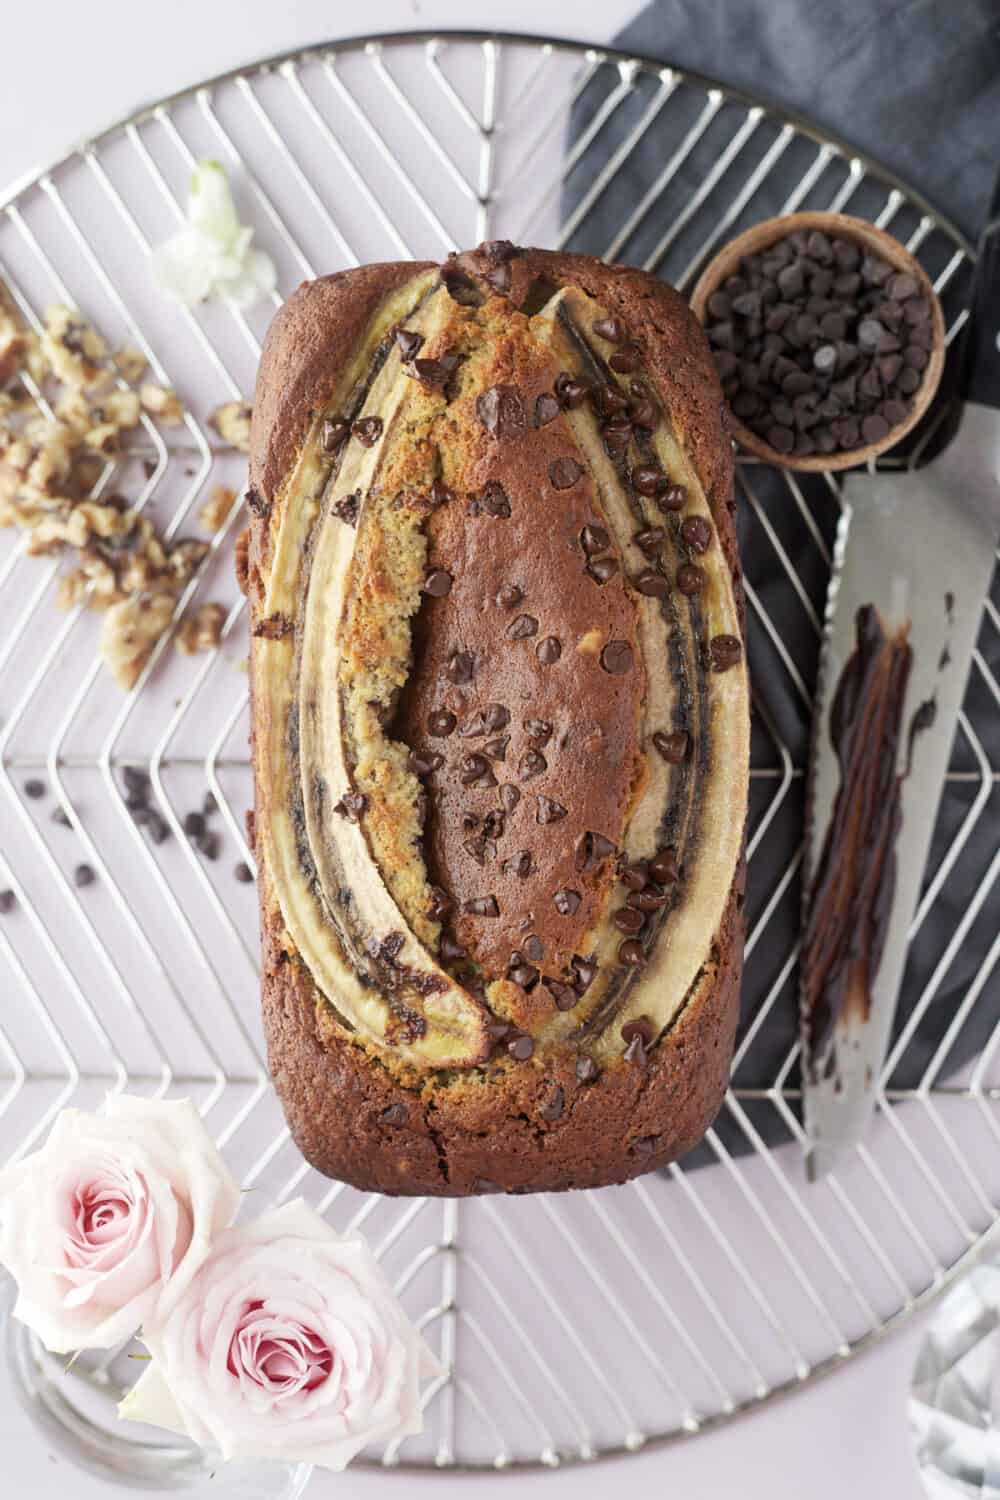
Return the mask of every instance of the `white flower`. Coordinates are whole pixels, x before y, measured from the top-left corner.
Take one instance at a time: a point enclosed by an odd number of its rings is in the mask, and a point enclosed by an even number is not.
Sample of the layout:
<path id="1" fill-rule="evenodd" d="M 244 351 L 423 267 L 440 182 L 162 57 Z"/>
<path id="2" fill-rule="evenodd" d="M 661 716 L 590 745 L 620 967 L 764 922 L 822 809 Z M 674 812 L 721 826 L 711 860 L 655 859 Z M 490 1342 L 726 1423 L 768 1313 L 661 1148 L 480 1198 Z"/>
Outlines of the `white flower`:
<path id="1" fill-rule="evenodd" d="M 341 1237 L 313 1210 L 299 1199 L 224 1233 L 168 1315 L 146 1322 L 143 1337 L 153 1359 L 119 1410 L 123 1417 L 165 1427 L 204 1445 L 215 1444 L 226 1458 L 270 1457 L 343 1469 L 364 1445 L 421 1432 L 420 1380 L 439 1372 L 436 1361 L 406 1316 L 373 1254 L 360 1236 Z"/>
<path id="2" fill-rule="evenodd" d="M 167 1101 L 110 1095 L 101 1116 L 70 1109 L 61 1112 L 43 1149 L 0 1172 L 0 1259 L 19 1285 L 14 1315 L 33 1329 L 52 1352 L 111 1346 L 132 1335 L 141 1324 L 181 1294 L 204 1259 L 215 1236 L 233 1221 L 241 1194 L 190 1101 Z"/>
<path id="3" fill-rule="evenodd" d="M 253 230 L 240 224 L 225 169 L 217 161 L 201 160 L 193 173 L 188 199 L 186 224 L 152 254 L 153 274 L 161 289 L 189 307 L 217 292 L 244 308 L 275 289 L 276 279 L 275 265 L 265 253 L 252 247 Z"/>

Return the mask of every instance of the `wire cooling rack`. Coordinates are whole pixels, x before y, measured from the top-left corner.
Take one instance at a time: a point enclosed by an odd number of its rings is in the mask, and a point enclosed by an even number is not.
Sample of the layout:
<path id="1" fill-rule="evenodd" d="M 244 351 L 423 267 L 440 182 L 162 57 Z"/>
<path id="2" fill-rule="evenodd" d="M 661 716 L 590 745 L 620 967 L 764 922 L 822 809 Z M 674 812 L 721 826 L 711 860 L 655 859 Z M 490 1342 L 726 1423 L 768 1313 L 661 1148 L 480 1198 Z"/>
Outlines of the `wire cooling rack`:
<path id="1" fill-rule="evenodd" d="M 194 1096 L 257 1202 L 304 1194 L 339 1227 L 362 1225 L 449 1371 L 429 1392 L 425 1436 L 370 1457 L 371 1463 L 514 1468 L 596 1457 L 699 1431 L 828 1371 L 899 1323 L 972 1254 L 996 1219 L 1000 1197 L 997 841 L 981 838 L 1000 808 L 987 740 L 1000 696 L 991 668 L 1000 619 L 988 603 L 927 887 L 914 924 L 915 949 L 946 902 L 954 917 L 909 978 L 909 1018 L 896 1038 L 871 1135 L 836 1177 L 805 1185 L 794 1032 L 803 749 L 838 495 L 833 481 L 740 468 L 752 664 L 778 683 L 786 708 L 755 702 L 746 993 L 732 1092 L 697 1159 L 623 1188 L 555 1197 L 446 1202 L 369 1197 L 315 1176 L 291 1145 L 265 1072 L 257 1010 L 256 901 L 232 867 L 249 856 L 242 819 L 249 800 L 245 606 L 232 580 L 233 515 L 182 602 L 223 599 L 228 611 L 219 652 L 186 660 L 164 641 L 132 693 L 124 698 L 95 663 L 96 618 L 84 608 L 59 616 L 52 601 L 60 560 L 27 559 L 16 535 L 0 536 L 0 886 L 15 890 L 18 909 L 0 920 L 0 1127 L 4 1151 L 30 1151 L 63 1105 L 93 1106 L 108 1088 Z M 958 328 L 968 246 L 930 207 L 848 147 L 722 86 L 640 58 L 534 39 L 450 34 L 359 40 L 277 58 L 175 96 L 92 139 L 0 200 L 0 273 L 32 321 L 55 299 L 78 305 L 112 343 L 137 342 L 189 411 L 179 437 L 146 419 L 134 450 L 108 465 L 98 484 L 127 494 L 172 533 L 189 531 L 210 485 L 243 482 L 242 460 L 210 437 L 205 416 L 222 402 L 251 393 L 261 338 L 274 307 L 173 309 L 150 288 L 146 253 L 176 228 L 193 160 L 212 155 L 232 167 L 241 210 L 280 269 L 275 305 L 303 278 L 362 261 L 443 254 L 489 236 L 576 247 L 645 265 L 685 288 L 721 240 L 775 208 L 848 208 L 886 226 L 922 258 Z M 153 847 L 126 810 L 121 774 L 129 764 L 147 769 L 173 837 Z M 210 789 L 218 800 L 223 855 L 210 863 L 183 837 L 182 818 Z M 601 207 L 642 158 L 647 168 L 608 238 Z M 70 873 L 82 859 L 98 878 L 81 890 Z M 48 796 L 26 797 L 25 779 L 41 777 Z"/>

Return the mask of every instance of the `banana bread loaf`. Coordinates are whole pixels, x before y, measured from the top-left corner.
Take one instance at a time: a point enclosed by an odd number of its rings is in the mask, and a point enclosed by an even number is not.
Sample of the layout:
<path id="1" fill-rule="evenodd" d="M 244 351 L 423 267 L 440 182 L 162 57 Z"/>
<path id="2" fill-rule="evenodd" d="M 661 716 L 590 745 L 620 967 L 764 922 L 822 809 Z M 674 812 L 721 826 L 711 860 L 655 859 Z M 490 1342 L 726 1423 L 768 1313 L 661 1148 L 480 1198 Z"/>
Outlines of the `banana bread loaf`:
<path id="1" fill-rule="evenodd" d="M 249 540 L 242 562 L 251 608 L 255 845 L 260 871 L 264 1015 L 271 1070 L 296 1143 L 320 1172 L 384 1193 L 454 1194 L 602 1186 L 661 1166 L 696 1144 L 717 1111 L 726 1085 L 738 1005 L 749 724 L 739 569 L 732 518 L 732 460 L 717 379 L 701 332 L 679 295 L 649 275 L 587 258 L 490 243 L 444 263 L 373 265 L 304 284 L 274 320 L 262 358 L 252 421 Z"/>

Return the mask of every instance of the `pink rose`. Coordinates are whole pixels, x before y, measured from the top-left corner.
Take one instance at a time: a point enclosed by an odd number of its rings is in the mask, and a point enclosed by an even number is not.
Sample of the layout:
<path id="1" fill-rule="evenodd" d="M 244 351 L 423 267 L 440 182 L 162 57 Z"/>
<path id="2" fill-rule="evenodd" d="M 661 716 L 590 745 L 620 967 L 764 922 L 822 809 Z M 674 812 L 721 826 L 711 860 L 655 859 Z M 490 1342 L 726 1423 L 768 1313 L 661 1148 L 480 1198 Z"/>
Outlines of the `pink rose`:
<path id="1" fill-rule="evenodd" d="M 19 1285 L 15 1313 L 53 1353 L 111 1346 L 128 1337 L 181 1293 L 207 1254 L 212 1239 L 233 1220 L 241 1195 L 191 1102 L 154 1100 L 110 1095 L 100 1116 L 68 1108 L 59 1115 L 43 1149 L 0 1172 L 0 1259 Z"/>
<path id="2" fill-rule="evenodd" d="M 121 1416 L 169 1428 L 203 1445 L 216 1444 L 223 1456 L 283 1458 L 341 1469 L 367 1444 L 422 1431 L 420 1382 L 439 1368 L 407 1317 L 366 1243 L 359 1236 L 341 1237 L 313 1210 L 299 1199 L 224 1233 L 168 1315 L 146 1323 L 143 1338 L 153 1359 L 120 1408 Z"/>

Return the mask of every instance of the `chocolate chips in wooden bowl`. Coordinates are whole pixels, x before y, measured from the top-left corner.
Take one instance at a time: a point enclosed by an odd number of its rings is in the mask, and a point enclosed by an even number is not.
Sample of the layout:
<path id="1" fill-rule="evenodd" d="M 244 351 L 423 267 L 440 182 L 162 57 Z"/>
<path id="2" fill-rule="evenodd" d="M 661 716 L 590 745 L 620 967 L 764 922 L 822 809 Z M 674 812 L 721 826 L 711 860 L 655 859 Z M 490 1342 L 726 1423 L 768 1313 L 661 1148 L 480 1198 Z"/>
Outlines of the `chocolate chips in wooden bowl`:
<path id="1" fill-rule="evenodd" d="M 945 327 L 941 308 L 925 270 L 901 244 L 866 221 L 845 215 L 817 212 L 775 217 L 750 229 L 726 246 L 706 267 L 692 294 L 692 309 L 706 329 L 729 406 L 733 433 L 740 445 L 773 465 L 811 471 L 838 470 L 862 464 L 896 444 L 920 419 L 934 397 L 944 365 Z"/>

